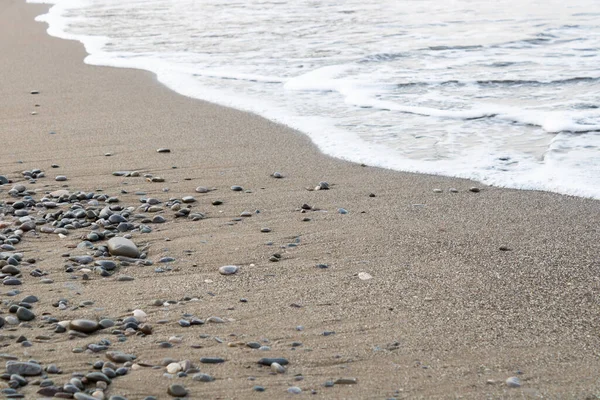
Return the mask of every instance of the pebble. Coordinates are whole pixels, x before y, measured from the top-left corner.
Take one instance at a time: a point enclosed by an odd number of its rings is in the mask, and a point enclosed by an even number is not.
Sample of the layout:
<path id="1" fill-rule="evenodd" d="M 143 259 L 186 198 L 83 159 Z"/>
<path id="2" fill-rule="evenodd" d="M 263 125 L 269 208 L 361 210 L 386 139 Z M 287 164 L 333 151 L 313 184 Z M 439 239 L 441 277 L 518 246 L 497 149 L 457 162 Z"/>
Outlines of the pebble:
<path id="1" fill-rule="evenodd" d="M 195 189 L 195 191 L 198 193 L 208 193 L 210 190 L 208 188 L 201 186 L 200 186 Z"/>
<path id="2" fill-rule="evenodd" d="M 136 258 L 140 256 L 140 252 L 136 245 L 130 240 L 122 237 L 112 237 L 108 242 L 108 250 L 112 256 L 122 256 Z"/>
<path id="3" fill-rule="evenodd" d="M 280 364 L 276 362 L 273 362 L 270 367 L 273 372 L 281 374 L 285 373 L 286 371 L 285 367 L 284 367 Z"/>
<path id="4" fill-rule="evenodd" d="M 158 150 L 157 148 L 157 153 L 170 153 L 171 151 L 170 149 L 166 148 L 159 148 Z"/>
<path id="5" fill-rule="evenodd" d="M 186 197 L 182 197 L 182 202 L 185 203 L 192 203 L 196 201 L 196 199 L 192 196 L 184 196 Z"/>
<path id="6" fill-rule="evenodd" d="M 243 187 L 242 186 L 234 185 L 232 187 L 231 185 L 231 190 L 234 191 L 243 191 Z"/>
<path id="7" fill-rule="evenodd" d="M 205 382 L 211 382 L 215 380 L 213 377 L 207 374 L 203 373 L 197 373 L 192 376 L 192 378 L 194 381 Z"/>
<path id="8" fill-rule="evenodd" d="M 133 317 L 139 321 L 140 322 L 146 322 L 147 318 L 147 315 L 143 310 L 137 309 L 132 312 Z"/>
<path id="9" fill-rule="evenodd" d="M 263 229 L 262 227 L 260 231 L 263 233 L 270 233 L 271 231 L 271 229 L 267 227 L 264 227 Z"/>
<path id="10" fill-rule="evenodd" d="M 63 175 L 60 175 L 55 177 L 55 181 L 66 181 L 67 179 L 67 177 Z"/>
<path id="11" fill-rule="evenodd" d="M 239 271 L 239 267 L 237 266 L 231 265 L 227 265 L 219 268 L 219 273 L 223 275 L 230 275 L 235 274 Z"/>
<path id="12" fill-rule="evenodd" d="M 358 382 L 356 378 L 341 378 L 334 381 L 334 384 L 339 385 L 348 385 L 357 384 Z"/>
<path id="13" fill-rule="evenodd" d="M 100 329 L 100 325 L 96 321 L 84 319 L 78 319 L 70 321 L 69 325 L 69 329 L 80 332 L 85 333 L 92 333 L 99 329 Z"/>
<path id="14" fill-rule="evenodd" d="M 284 358 L 261 358 L 258 362 L 258 364 L 267 366 L 271 366 L 274 363 L 284 366 L 289 364 L 288 360 Z"/>
<path id="15" fill-rule="evenodd" d="M 480 189 L 477 187 L 473 187 L 469 188 L 469 191 L 472 192 L 476 193 L 480 192 Z"/>
<path id="16" fill-rule="evenodd" d="M 217 364 L 225 362 L 226 361 L 222 358 L 218 357 L 203 357 L 200 359 L 200 363 L 207 364 Z"/>
<path id="17" fill-rule="evenodd" d="M 521 387 L 521 382 L 519 378 L 517 377 L 509 377 L 505 382 L 508 387 L 513 388 L 517 388 Z"/>
<path id="18" fill-rule="evenodd" d="M 274 178 L 279 179 L 283 178 L 285 176 L 282 173 L 278 172 L 274 172 L 271 176 Z"/>
<path id="19" fill-rule="evenodd" d="M 9 374 L 15 374 L 23 376 L 34 376 L 41 375 L 42 371 L 41 365 L 31 362 L 22 362 L 8 361 L 6 364 L 6 372 Z"/>
<path id="20" fill-rule="evenodd" d="M 121 363 L 129 362 L 134 360 L 136 358 L 134 355 L 116 351 L 112 351 L 114 352 L 107 352 L 106 355 L 108 359 L 114 362 Z"/>
<path id="21" fill-rule="evenodd" d="M 289 387 L 287 390 L 288 393 L 296 394 L 300 394 L 302 391 L 302 389 L 296 386 L 292 386 L 294 387 Z"/>
<path id="22" fill-rule="evenodd" d="M 257 385 L 253 387 L 253 391 L 260 392 L 264 392 L 266 390 L 263 386 Z"/>
<path id="23" fill-rule="evenodd" d="M 166 368 L 167 372 L 171 374 L 175 374 L 180 371 L 182 370 L 182 368 L 180 364 L 175 362 L 174 363 L 170 363 Z"/>
<path id="24" fill-rule="evenodd" d="M 30 310 L 24 307 L 19 307 L 17 310 L 16 315 L 19 320 L 24 321 L 30 321 L 34 319 L 35 318 L 35 314 Z"/>
<path id="25" fill-rule="evenodd" d="M 367 280 L 372 279 L 372 277 L 369 273 L 365 272 L 360 272 L 358 275 L 359 279 L 363 280 Z"/>
<path id="26" fill-rule="evenodd" d="M 177 397 L 183 397 L 187 396 L 189 392 L 188 391 L 183 385 L 177 384 L 170 384 L 168 388 L 167 393 L 172 396 Z"/>

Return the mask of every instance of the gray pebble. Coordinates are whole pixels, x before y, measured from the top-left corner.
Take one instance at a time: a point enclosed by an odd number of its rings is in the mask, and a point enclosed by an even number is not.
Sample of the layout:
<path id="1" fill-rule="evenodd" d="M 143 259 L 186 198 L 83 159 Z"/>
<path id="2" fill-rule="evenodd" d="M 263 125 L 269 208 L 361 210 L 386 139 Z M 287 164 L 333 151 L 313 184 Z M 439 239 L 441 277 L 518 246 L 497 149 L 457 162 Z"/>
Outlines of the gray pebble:
<path id="1" fill-rule="evenodd" d="M 187 396 L 189 392 L 188 391 L 183 385 L 177 384 L 171 384 L 168 389 L 167 391 L 169 395 L 176 397 L 183 397 Z"/>
<path id="2" fill-rule="evenodd" d="M 198 374 L 194 374 L 192 378 L 194 381 L 205 382 L 210 382 L 214 381 L 214 378 L 211 376 L 207 374 L 201 373 L 196 373 Z"/>
<path id="3" fill-rule="evenodd" d="M 226 361 L 222 358 L 218 357 L 203 357 L 200 359 L 200 363 L 209 364 L 217 364 L 225 362 Z"/>
<path id="4" fill-rule="evenodd" d="M 231 265 L 227 265 L 219 268 L 219 273 L 223 275 L 230 275 L 234 274 L 238 272 L 239 268 L 238 266 Z"/>

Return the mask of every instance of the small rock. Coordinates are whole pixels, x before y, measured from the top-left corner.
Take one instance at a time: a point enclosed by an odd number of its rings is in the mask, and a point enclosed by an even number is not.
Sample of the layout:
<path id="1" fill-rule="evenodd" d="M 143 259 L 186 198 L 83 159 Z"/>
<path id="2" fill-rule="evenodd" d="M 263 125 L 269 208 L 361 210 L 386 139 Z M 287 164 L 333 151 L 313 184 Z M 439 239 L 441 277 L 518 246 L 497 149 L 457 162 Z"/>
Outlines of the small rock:
<path id="1" fill-rule="evenodd" d="M 302 391 L 302 389 L 296 386 L 294 386 L 287 389 L 288 394 L 289 393 L 296 394 L 300 394 Z"/>
<path id="2" fill-rule="evenodd" d="M 211 376 L 207 374 L 203 373 L 197 373 L 192 376 L 192 378 L 194 381 L 205 382 L 210 382 L 214 381 L 214 378 Z"/>
<path id="3" fill-rule="evenodd" d="M 170 153 L 171 151 L 170 149 L 166 148 L 159 148 L 158 150 L 157 148 L 157 153 Z"/>
<path id="4" fill-rule="evenodd" d="M 288 359 L 282 358 L 261 358 L 258 362 L 258 364 L 267 366 L 271 366 L 273 363 L 277 363 L 283 366 L 288 365 L 289 363 Z"/>
<path id="5" fill-rule="evenodd" d="M 136 245 L 130 240 L 122 237 L 112 237 L 108 242 L 108 250 L 111 255 L 116 256 L 122 256 L 136 258 L 140 256 L 140 252 Z"/>
<path id="6" fill-rule="evenodd" d="M 60 175 L 55 177 L 55 181 L 66 181 L 67 179 L 67 177 L 63 175 Z"/>
<path id="7" fill-rule="evenodd" d="M 481 190 L 477 187 L 473 187 L 469 188 L 469 191 L 475 193 L 481 192 L 479 191 Z"/>
<path id="8" fill-rule="evenodd" d="M 348 385 L 357 384 L 358 382 L 356 378 L 341 378 L 334 381 L 334 384 L 339 385 Z"/>
<path id="9" fill-rule="evenodd" d="M 225 360 L 221 358 L 217 357 L 202 357 L 200 360 L 201 363 L 208 364 L 217 364 L 225 362 Z"/>
<path id="10" fill-rule="evenodd" d="M 505 382 L 508 387 L 513 388 L 517 388 L 521 387 L 521 382 L 519 378 L 517 377 L 509 377 Z"/>
<path id="11" fill-rule="evenodd" d="M 69 329 L 80 332 L 87 333 L 92 333 L 99 329 L 100 327 L 96 321 L 84 319 L 78 319 L 72 320 L 69 324 Z"/>
<path id="12" fill-rule="evenodd" d="M 177 397 L 183 397 L 187 396 L 189 392 L 188 391 L 183 385 L 177 384 L 171 384 L 168 388 L 167 393 L 172 396 Z"/>
<path id="13" fill-rule="evenodd" d="M 286 369 L 280 364 L 275 362 L 271 364 L 271 370 L 276 373 L 282 374 L 286 372 Z"/>
<path id="14" fill-rule="evenodd" d="M 239 267 L 237 266 L 231 265 L 227 265 L 219 268 L 219 273 L 223 275 L 231 275 L 236 273 L 239 271 Z"/>
<path id="15" fill-rule="evenodd" d="M 31 362 L 22 362 L 8 361 L 6 364 L 6 372 L 9 374 L 15 374 L 23 376 L 36 376 L 42 374 L 42 367 L 38 364 Z"/>
<path id="16" fill-rule="evenodd" d="M 30 321 L 34 319 L 35 318 L 35 314 L 30 310 L 24 307 L 19 307 L 17 310 L 16 315 L 19 320 L 24 321 Z"/>

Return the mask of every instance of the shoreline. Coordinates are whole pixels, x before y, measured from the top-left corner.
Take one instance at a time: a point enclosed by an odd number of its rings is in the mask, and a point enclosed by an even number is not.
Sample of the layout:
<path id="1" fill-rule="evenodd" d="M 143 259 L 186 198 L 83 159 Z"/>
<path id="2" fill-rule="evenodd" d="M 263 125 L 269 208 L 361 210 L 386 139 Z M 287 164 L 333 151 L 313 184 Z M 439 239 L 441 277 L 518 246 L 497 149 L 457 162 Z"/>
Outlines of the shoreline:
<path id="1" fill-rule="evenodd" d="M 215 94 L 215 90 L 207 87 L 197 87 L 195 82 L 187 77 L 185 85 L 166 71 L 170 68 L 161 67 L 143 62 L 144 57 L 107 57 L 104 52 L 97 49 L 102 48 L 92 36 L 76 35 L 54 28 L 63 25 L 62 17 L 47 17 L 39 20 L 52 22 L 48 31 L 54 37 L 78 42 L 86 48 L 84 63 L 94 66 L 133 69 L 152 73 L 157 81 L 176 93 L 191 98 L 258 116 L 301 133 L 309 138 L 313 145 L 326 155 L 338 159 L 390 170 L 471 180 L 479 184 L 501 188 L 548 192 L 591 199 L 600 201 L 600 195 L 588 186 L 575 185 L 573 188 L 564 182 L 562 177 L 571 176 L 570 183 L 581 179 L 577 172 L 573 174 L 564 170 L 557 174 L 548 163 L 536 165 L 536 161 L 515 176 L 506 165 L 494 165 L 491 160 L 484 169 L 481 165 L 475 170 L 466 170 L 459 164 L 452 167 L 439 168 L 447 161 L 439 160 L 430 165 L 424 160 L 411 160 L 397 155 L 388 146 L 366 141 L 350 130 L 339 129 L 327 122 L 323 122 L 326 126 L 316 128 L 314 123 L 304 121 L 302 117 L 283 113 L 273 104 L 263 104 L 259 101 L 239 101 L 226 96 Z M 526 159 L 519 161 L 519 156 L 513 158 L 510 153 L 496 154 L 498 159 L 511 158 L 510 164 L 531 163 Z M 551 135 L 570 134 L 566 131 L 547 132 L 547 147 L 553 140 Z M 543 179 L 535 184 L 536 179 L 530 177 L 541 173 L 550 177 L 546 183 Z M 546 152 L 553 153 L 549 147 L 545 153 L 534 152 L 533 159 L 546 158 Z M 507 109 L 503 111 L 496 110 L 493 114 L 506 114 L 502 119 L 515 112 Z M 466 160 L 479 157 L 474 154 L 461 157 Z M 515 122 L 528 124 L 527 120 L 520 121 L 519 117 L 513 116 Z M 505 171 L 496 176 L 494 172 L 498 169 Z M 524 181 L 519 180 L 519 176 L 528 176 Z M 40 15 L 46 17 L 51 13 Z M 481 160 L 474 163 L 480 164 Z"/>
<path id="2" fill-rule="evenodd" d="M 159 198 L 166 223 L 151 224 L 152 233 L 128 232 L 139 247 L 147 246 L 152 266 L 121 265 L 114 277 L 82 272 L 79 264 L 72 273 L 65 272 L 66 256 L 90 255 L 91 250 L 74 248 L 91 229 L 70 231 L 64 239 L 34 230 L 13 247 L 36 263 L 24 267 L 20 297 L 33 294 L 41 300 L 31 308 L 37 315 L 32 325 L 0 328 L 33 341 L 27 349 L 4 333 L 4 353 L 61 367 L 65 374 L 50 377 L 58 384 L 64 384 L 73 372 L 88 372 L 90 362 L 106 359 L 106 352 L 72 352 L 108 337 L 111 350 L 137 354 L 137 366 L 111 383 L 106 395 L 119 394 L 131 399 L 151 395 L 166 399 L 169 384 L 183 384 L 193 396 L 217 398 L 285 397 L 290 386 L 321 398 L 429 398 L 534 397 L 538 395 L 578 398 L 596 394 L 600 388 L 595 377 L 599 371 L 597 327 L 600 218 L 597 201 L 549 193 L 485 187 L 466 180 L 364 167 L 323 155 L 304 135 L 254 115 L 178 95 L 159 83 L 150 72 L 84 65 L 82 44 L 46 36 L 45 25 L 32 21 L 46 6 L 11 1 L 3 5 L 0 72 L 13 78 L 0 88 L 4 147 L 0 151 L 0 174 L 37 192 L 36 199 L 55 189 L 82 190 L 118 197 L 120 205 L 138 210 L 141 197 Z M 55 333 L 41 320 L 43 313 L 61 320 L 110 318 L 117 321 L 137 309 L 144 310 L 153 329 L 152 335 L 132 335 L 120 343 L 108 330 L 69 340 L 67 333 Z M 166 370 L 140 366 L 139 361 L 158 366 L 168 357 L 178 361 L 188 359 L 216 379 L 212 383 L 162 376 Z M 204 213 L 206 219 L 175 218 L 168 201 L 194 195 L 190 211 Z M 284 357 L 291 362 L 283 375 L 256 364 L 261 357 Z M 182 327 L 177 321 L 187 314 L 206 320 L 213 315 L 226 322 Z M 41 168 L 47 176 L 29 185 L 20 171 Z M 46 271 L 53 283 L 44 284 L 28 272 L 35 267 Z M 236 275 L 220 275 L 217 268 L 231 264 L 241 266 Z M 200 357 L 221 357 L 227 361 L 218 365 L 200 364 Z M 0 202 L 16 201 L 7 194 L 13 184 L 0 186 Z M 358 383 L 322 386 L 339 378 L 356 378 Z M 62 311 L 51 305 L 60 298 L 68 298 L 70 307 Z M 519 376 L 522 388 L 508 388 L 506 378 Z M 114 171 L 140 171 L 140 177 L 113 176 Z M 178 302 L 169 306 L 152 306 L 156 298 Z M 320 181 L 328 181 L 332 189 L 311 191 Z M 253 349 L 245 344 L 257 342 L 272 349 L 268 351 Z M 30 385 L 18 390 L 32 397 L 37 387 Z M 162 177 L 166 182 L 148 182 L 143 174 Z M 159 346 L 174 336 L 182 336 L 169 347 Z M 130 275 L 134 281 L 117 281 L 116 275 Z M 198 186 L 217 189 L 206 193 L 194 192 Z M 265 394 L 252 392 L 256 385 L 265 387 Z M 283 180 L 270 177 L 276 170 L 284 175 Z M 65 175 L 68 181 L 56 182 L 55 175 Z M 275 252 L 282 256 L 278 262 L 269 261 Z M 251 192 L 229 190 L 235 184 Z M 469 192 L 470 186 L 480 186 L 480 193 Z M 171 153 L 157 153 L 157 148 L 169 148 Z M 162 257 L 174 257 L 172 262 L 160 263 Z M 40 335 L 49 335 L 49 340 L 33 340 Z M 314 207 L 302 214 L 302 204 Z M 86 300 L 93 304 L 72 309 Z M 157 274 L 156 267 L 172 268 Z M 12 214 L 1 219 L 13 223 Z M 365 271 L 371 279 L 358 278 Z M 239 217 L 246 210 L 252 217 Z"/>

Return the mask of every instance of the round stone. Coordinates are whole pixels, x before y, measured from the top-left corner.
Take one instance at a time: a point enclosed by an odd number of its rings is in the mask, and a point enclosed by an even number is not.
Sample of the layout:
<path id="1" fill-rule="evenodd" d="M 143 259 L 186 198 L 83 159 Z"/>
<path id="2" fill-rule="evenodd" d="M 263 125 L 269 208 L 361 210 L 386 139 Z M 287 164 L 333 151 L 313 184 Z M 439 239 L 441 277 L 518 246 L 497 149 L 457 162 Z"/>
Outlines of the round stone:
<path id="1" fill-rule="evenodd" d="M 60 175 L 55 177 L 55 181 L 66 181 L 67 179 L 67 177 L 63 175 Z"/>
<path id="2" fill-rule="evenodd" d="M 231 190 L 234 191 L 243 191 L 243 187 L 237 185 L 233 185 L 232 187 L 231 185 Z"/>
<path id="3" fill-rule="evenodd" d="M 275 363 L 272 363 L 270 367 L 273 372 L 281 374 L 285 373 L 286 371 L 285 367 L 284 367 L 278 363 L 274 362 Z"/>
<path id="4" fill-rule="evenodd" d="M 302 391 L 302 389 L 296 386 L 294 386 L 287 389 L 287 392 L 293 394 L 300 394 Z"/>
<path id="5" fill-rule="evenodd" d="M 192 196 L 186 196 L 182 197 L 182 202 L 185 203 L 192 203 L 196 201 L 196 199 Z"/>
<path id="6" fill-rule="evenodd" d="M 273 178 L 280 179 L 284 177 L 282 173 L 278 172 L 274 172 L 272 175 Z"/>
<path id="7" fill-rule="evenodd" d="M 96 321 L 84 319 L 78 319 L 70 321 L 69 325 L 69 329 L 80 332 L 85 333 L 92 333 L 99 329 L 100 325 Z"/>
<path id="8" fill-rule="evenodd" d="M 214 381 L 214 378 L 211 376 L 207 374 L 203 373 L 196 373 L 198 374 L 194 374 L 192 378 L 194 381 L 205 382 L 210 382 Z"/>
<path id="9" fill-rule="evenodd" d="M 166 369 L 169 374 L 175 374 L 180 371 L 182 370 L 182 368 L 180 364 L 176 362 L 174 362 L 167 365 Z"/>
<path id="10" fill-rule="evenodd" d="M 116 256 L 122 256 L 136 258 L 140 256 L 140 252 L 136 245 L 130 240 L 122 237 L 112 237 L 108 242 L 108 250 L 111 255 Z"/>
<path id="11" fill-rule="evenodd" d="M 16 315 L 19 320 L 24 321 L 30 321 L 34 319 L 35 318 L 35 314 L 30 310 L 24 307 L 19 307 L 17 310 Z"/>
<path id="12" fill-rule="evenodd" d="M 481 192 L 479 191 L 481 190 L 477 187 L 472 187 L 468 190 L 475 193 Z"/>
<path id="13" fill-rule="evenodd" d="M 219 273 L 223 275 L 230 275 L 234 274 L 238 272 L 239 268 L 238 266 L 231 265 L 227 265 L 219 268 Z"/>
<path id="14" fill-rule="evenodd" d="M 195 191 L 198 193 L 208 193 L 210 190 L 208 188 L 201 186 L 200 186 L 195 189 Z"/>
<path id="15" fill-rule="evenodd" d="M 183 397 L 187 396 L 189 392 L 188 391 L 183 385 L 177 384 L 171 384 L 168 389 L 167 391 L 169 395 L 176 397 Z"/>

